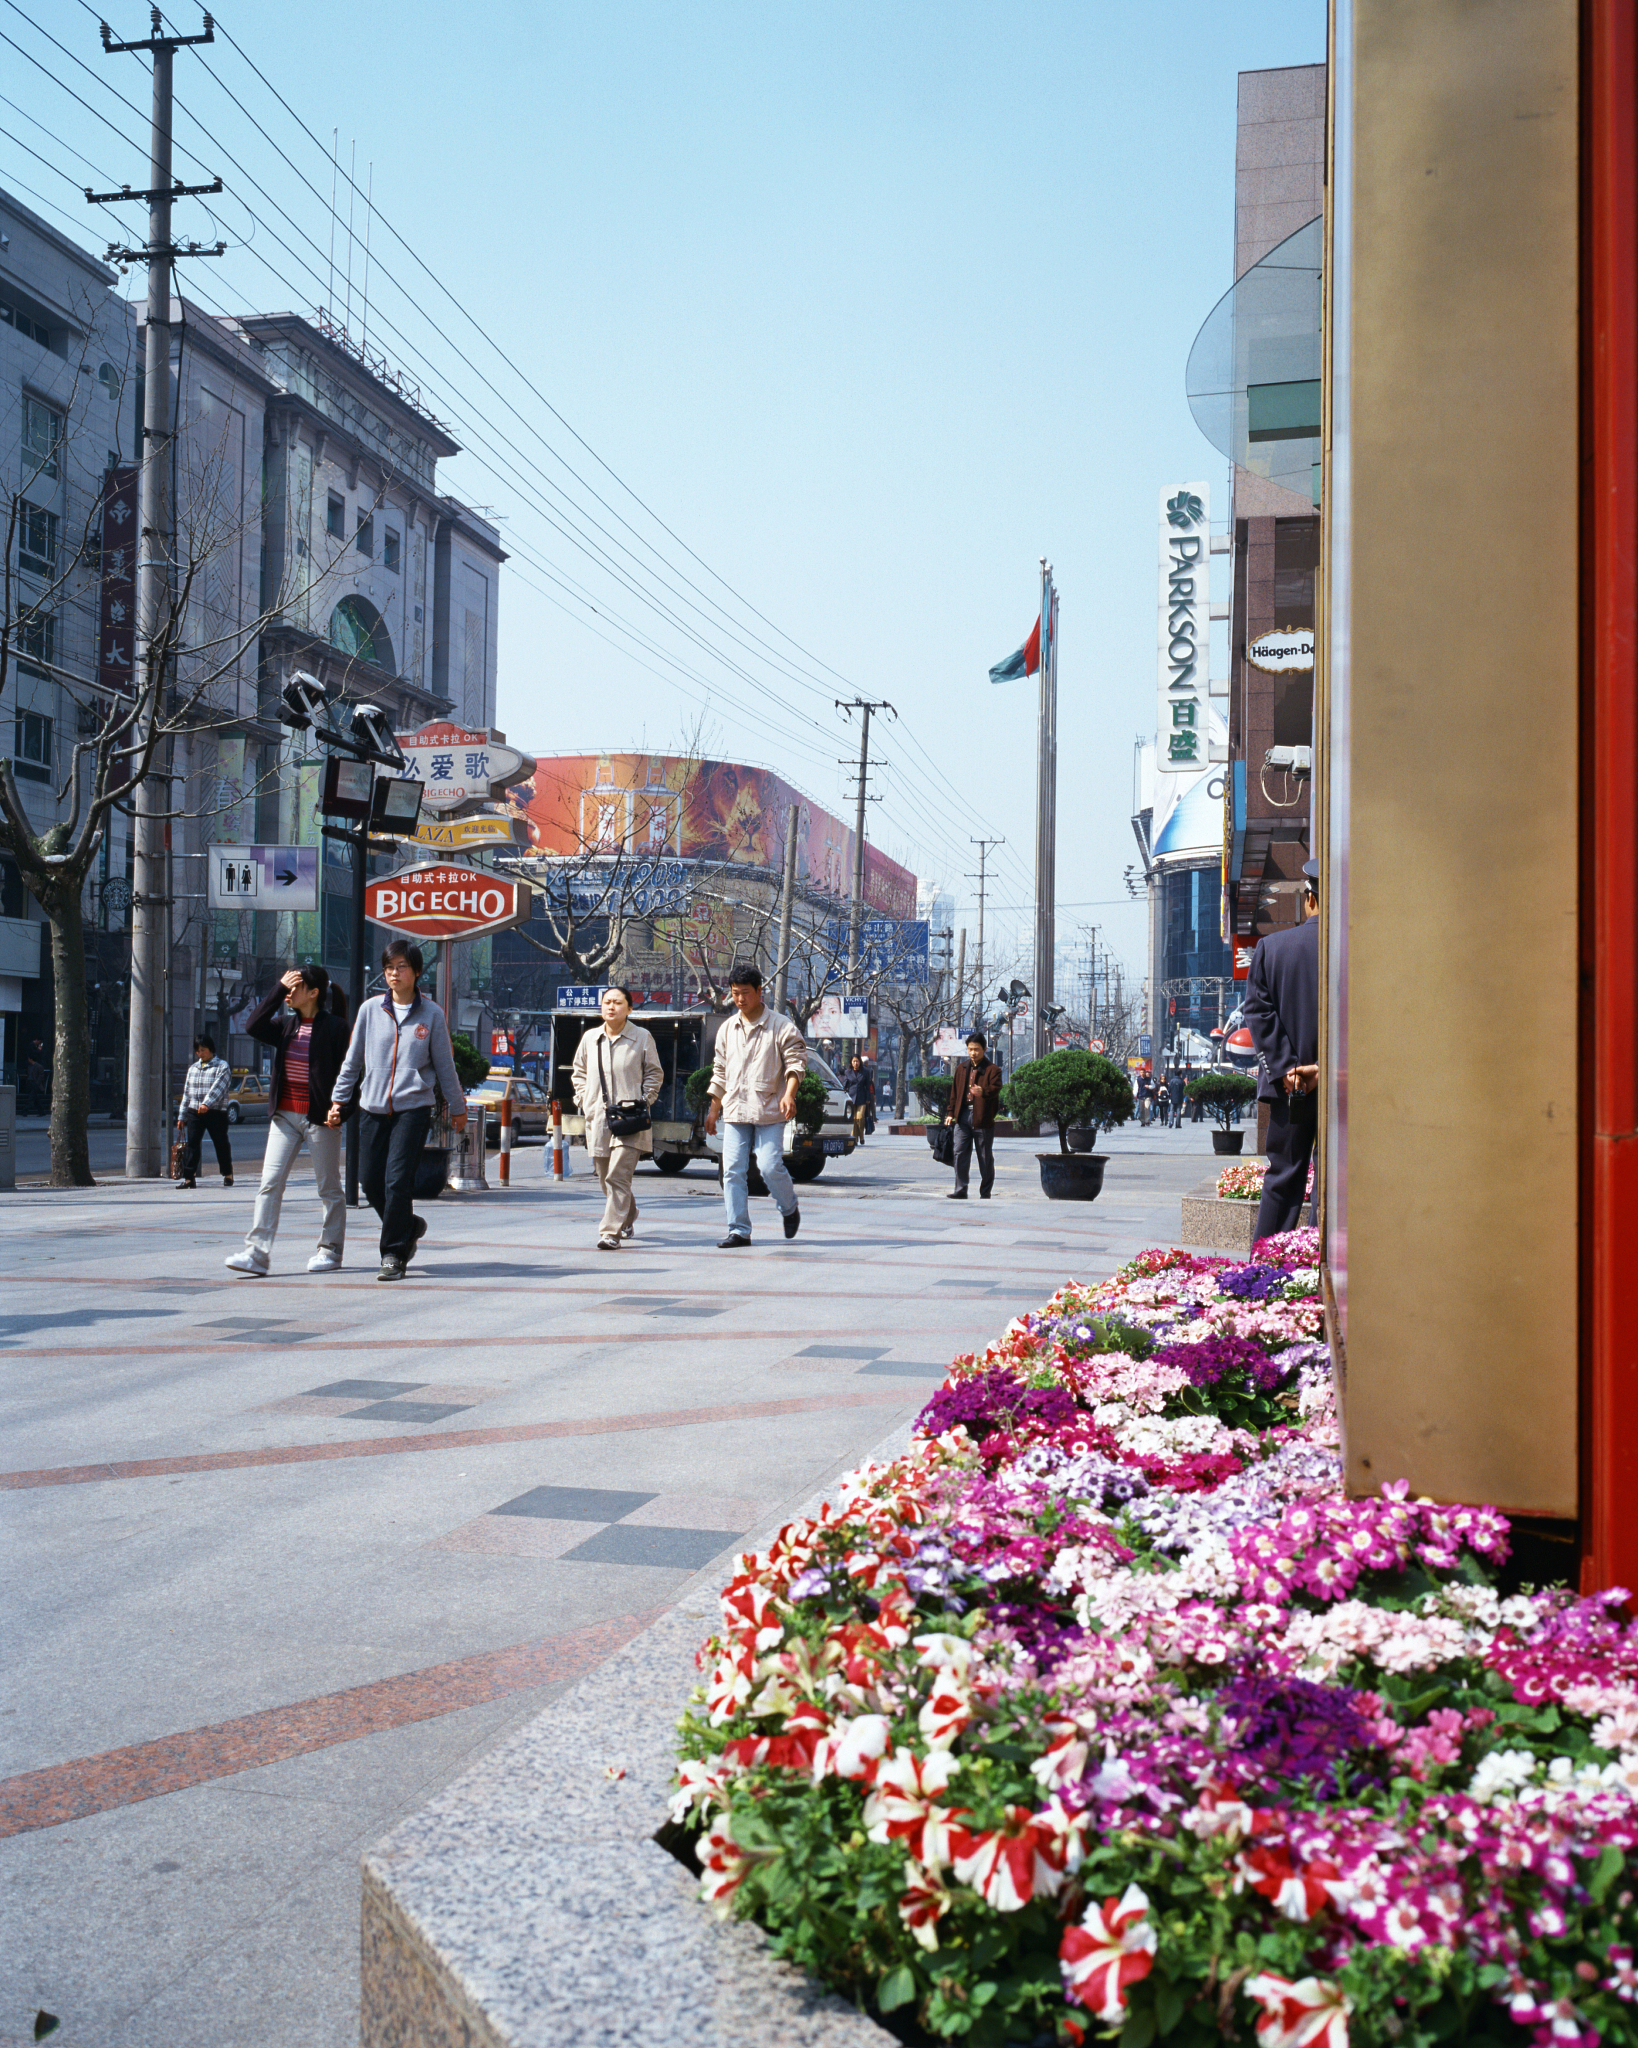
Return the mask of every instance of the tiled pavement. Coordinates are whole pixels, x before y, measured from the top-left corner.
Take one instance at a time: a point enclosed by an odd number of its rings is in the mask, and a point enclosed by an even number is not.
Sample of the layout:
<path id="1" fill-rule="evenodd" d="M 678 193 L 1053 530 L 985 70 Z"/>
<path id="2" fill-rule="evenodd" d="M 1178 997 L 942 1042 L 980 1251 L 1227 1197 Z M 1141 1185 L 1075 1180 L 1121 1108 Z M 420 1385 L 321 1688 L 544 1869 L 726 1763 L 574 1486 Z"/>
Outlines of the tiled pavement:
<path id="1" fill-rule="evenodd" d="M 584 1177 L 553 1191 L 525 1152 L 516 1190 L 435 1205 L 425 1250 L 401 1288 L 376 1287 L 368 1216 L 353 1216 L 351 1263 L 333 1277 L 303 1271 L 317 1212 L 310 1188 L 290 1197 L 272 1277 L 250 1282 L 222 1269 L 248 1220 L 251 1189 L 127 1187 L 0 1196 L 0 1378 L 4 1385 L 4 1700 L 0 1704 L 0 2042 L 30 2038 L 39 2008 L 60 2015 L 64 2044 L 339 2044 L 356 2038 L 357 1855 L 509 1728 L 593 1666 L 705 1570 L 865 1453 L 918 1405 L 953 1353 L 980 1344 L 1071 1273 L 1096 1276 L 1141 1244 L 1175 1237 L 1178 1195 L 1209 1171 L 1205 1132 L 1117 1136 L 1104 1197 L 1091 1206 L 1043 1203 L 1028 1141 L 1001 1142 L 996 1202 L 951 1206 L 922 1140 L 880 1140 L 803 1192 L 804 1230 L 787 1244 L 756 1204 L 757 1246 L 724 1270 L 715 1182 L 641 1175 L 639 1239 L 614 1259 L 594 1253 L 596 1187 Z"/>

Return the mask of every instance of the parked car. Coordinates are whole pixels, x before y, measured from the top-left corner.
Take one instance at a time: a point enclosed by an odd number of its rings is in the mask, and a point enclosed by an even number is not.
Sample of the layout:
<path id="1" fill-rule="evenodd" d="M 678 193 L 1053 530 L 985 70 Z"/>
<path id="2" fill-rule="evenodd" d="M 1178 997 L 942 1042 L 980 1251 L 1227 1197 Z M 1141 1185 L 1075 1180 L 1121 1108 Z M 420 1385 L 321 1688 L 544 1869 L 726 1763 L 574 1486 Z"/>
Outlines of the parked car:
<path id="1" fill-rule="evenodd" d="M 525 1077 L 505 1069 L 493 1068 L 483 1082 L 468 1091 L 466 1099 L 470 1110 L 482 1106 L 488 1113 L 486 1144 L 489 1149 L 498 1149 L 500 1142 L 500 1111 L 502 1101 L 509 1097 L 512 1103 L 512 1123 L 515 1136 L 545 1137 L 550 1127 L 550 1102 L 544 1090 Z"/>
<path id="2" fill-rule="evenodd" d="M 236 1071 L 224 1106 L 230 1126 L 243 1122 L 268 1119 L 271 1110 L 270 1081 L 247 1071 Z M 176 1113 L 182 1112 L 179 1098 Z"/>

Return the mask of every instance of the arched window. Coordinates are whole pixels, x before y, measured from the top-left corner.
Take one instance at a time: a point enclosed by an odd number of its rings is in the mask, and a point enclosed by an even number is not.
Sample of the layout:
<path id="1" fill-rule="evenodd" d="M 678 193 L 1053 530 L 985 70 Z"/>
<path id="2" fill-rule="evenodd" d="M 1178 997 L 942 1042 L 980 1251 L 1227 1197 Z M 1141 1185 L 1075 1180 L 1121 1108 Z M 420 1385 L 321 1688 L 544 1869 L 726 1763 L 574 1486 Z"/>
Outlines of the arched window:
<path id="1" fill-rule="evenodd" d="M 397 672 L 390 637 L 381 615 L 368 600 L 358 596 L 348 596 L 340 601 L 332 612 L 329 625 L 329 639 L 332 646 L 345 655 Z"/>

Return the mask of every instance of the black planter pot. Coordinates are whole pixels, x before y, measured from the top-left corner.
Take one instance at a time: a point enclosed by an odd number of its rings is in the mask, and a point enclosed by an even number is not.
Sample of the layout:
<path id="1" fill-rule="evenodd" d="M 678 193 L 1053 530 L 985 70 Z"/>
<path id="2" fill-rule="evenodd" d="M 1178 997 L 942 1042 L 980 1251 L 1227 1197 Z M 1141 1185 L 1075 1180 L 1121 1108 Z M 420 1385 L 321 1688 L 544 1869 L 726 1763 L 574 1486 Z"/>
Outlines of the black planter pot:
<path id="1" fill-rule="evenodd" d="M 1237 1155 L 1241 1153 L 1245 1134 L 1242 1129 L 1224 1129 L 1218 1128 L 1211 1131 L 1214 1152 L 1223 1155 Z"/>
<path id="2" fill-rule="evenodd" d="M 1093 1201 L 1101 1191 L 1107 1159 L 1102 1155 L 1053 1152 L 1037 1154 L 1043 1193 L 1049 1200 Z"/>
<path id="3" fill-rule="evenodd" d="M 1067 1143 L 1072 1154 L 1087 1154 L 1095 1149 L 1097 1134 L 1096 1127 L 1081 1129 L 1070 1129 L 1067 1133 Z"/>

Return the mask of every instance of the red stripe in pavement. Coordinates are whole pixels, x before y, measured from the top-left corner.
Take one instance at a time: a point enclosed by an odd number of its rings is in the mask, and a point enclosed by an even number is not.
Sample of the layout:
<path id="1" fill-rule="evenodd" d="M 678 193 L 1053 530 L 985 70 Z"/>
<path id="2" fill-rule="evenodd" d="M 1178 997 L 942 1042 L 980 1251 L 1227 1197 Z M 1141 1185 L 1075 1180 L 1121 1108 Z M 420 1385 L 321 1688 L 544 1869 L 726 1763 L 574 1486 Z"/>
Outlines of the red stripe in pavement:
<path id="1" fill-rule="evenodd" d="M 47 1828 L 538 1687 L 575 1679 L 595 1668 L 665 1610 L 623 1616 L 562 1635 L 479 1654 L 297 1703 L 0 1780 L 0 1837 Z"/>
<path id="2" fill-rule="evenodd" d="M 600 1342 L 624 1346 L 709 1339 L 713 1343 L 741 1341 L 791 1345 L 807 1339 L 836 1337 L 835 1329 L 758 1330 L 670 1327 L 658 1330 L 545 1334 L 534 1332 L 487 1335 L 478 1340 L 485 1349 L 563 1345 L 585 1346 Z M 43 1349 L 4 1348 L 5 1359 L 40 1361 L 103 1356 L 170 1356 L 178 1350 L 178 1339 L 185 1337 L 190 1358 L 225 1353 L 289 1349 L 291 1335 L 281 1330 L 240 1337 L 205 1335 L 198 1325 L 178 1325 L 170 1342 L 138 1345 L 122 1338 Z M 304 1352 L 340 1349 L 352 1352 L 404 1351 L 403 1338 L 361 1338 L 350 1335 L 351 1324 L 330 1329 L 312 1328 L 299 1337 Z M 922 1320 L 914 1333 L 921 1336 L 958 1336 L 971 1329 L 968 1321 L 944 1326 Z M 661 1300 L 684 1300 L 684 1295 L 660 1295 Z"/>
<path id="3" fill-rule="evenodd" d="M 827 1396 L 800 1397 L 642 1414 L 442 1432 L 432 1435 L 319 1443 L 0 1473 L 0 1490 L 16 1490 L 114 1480 L 127 1480 L 339 1459 L 362 1458 L 697 1425 L 874 1405 L 904 1405 L 915 1397 L 902 1387 Z"/>

